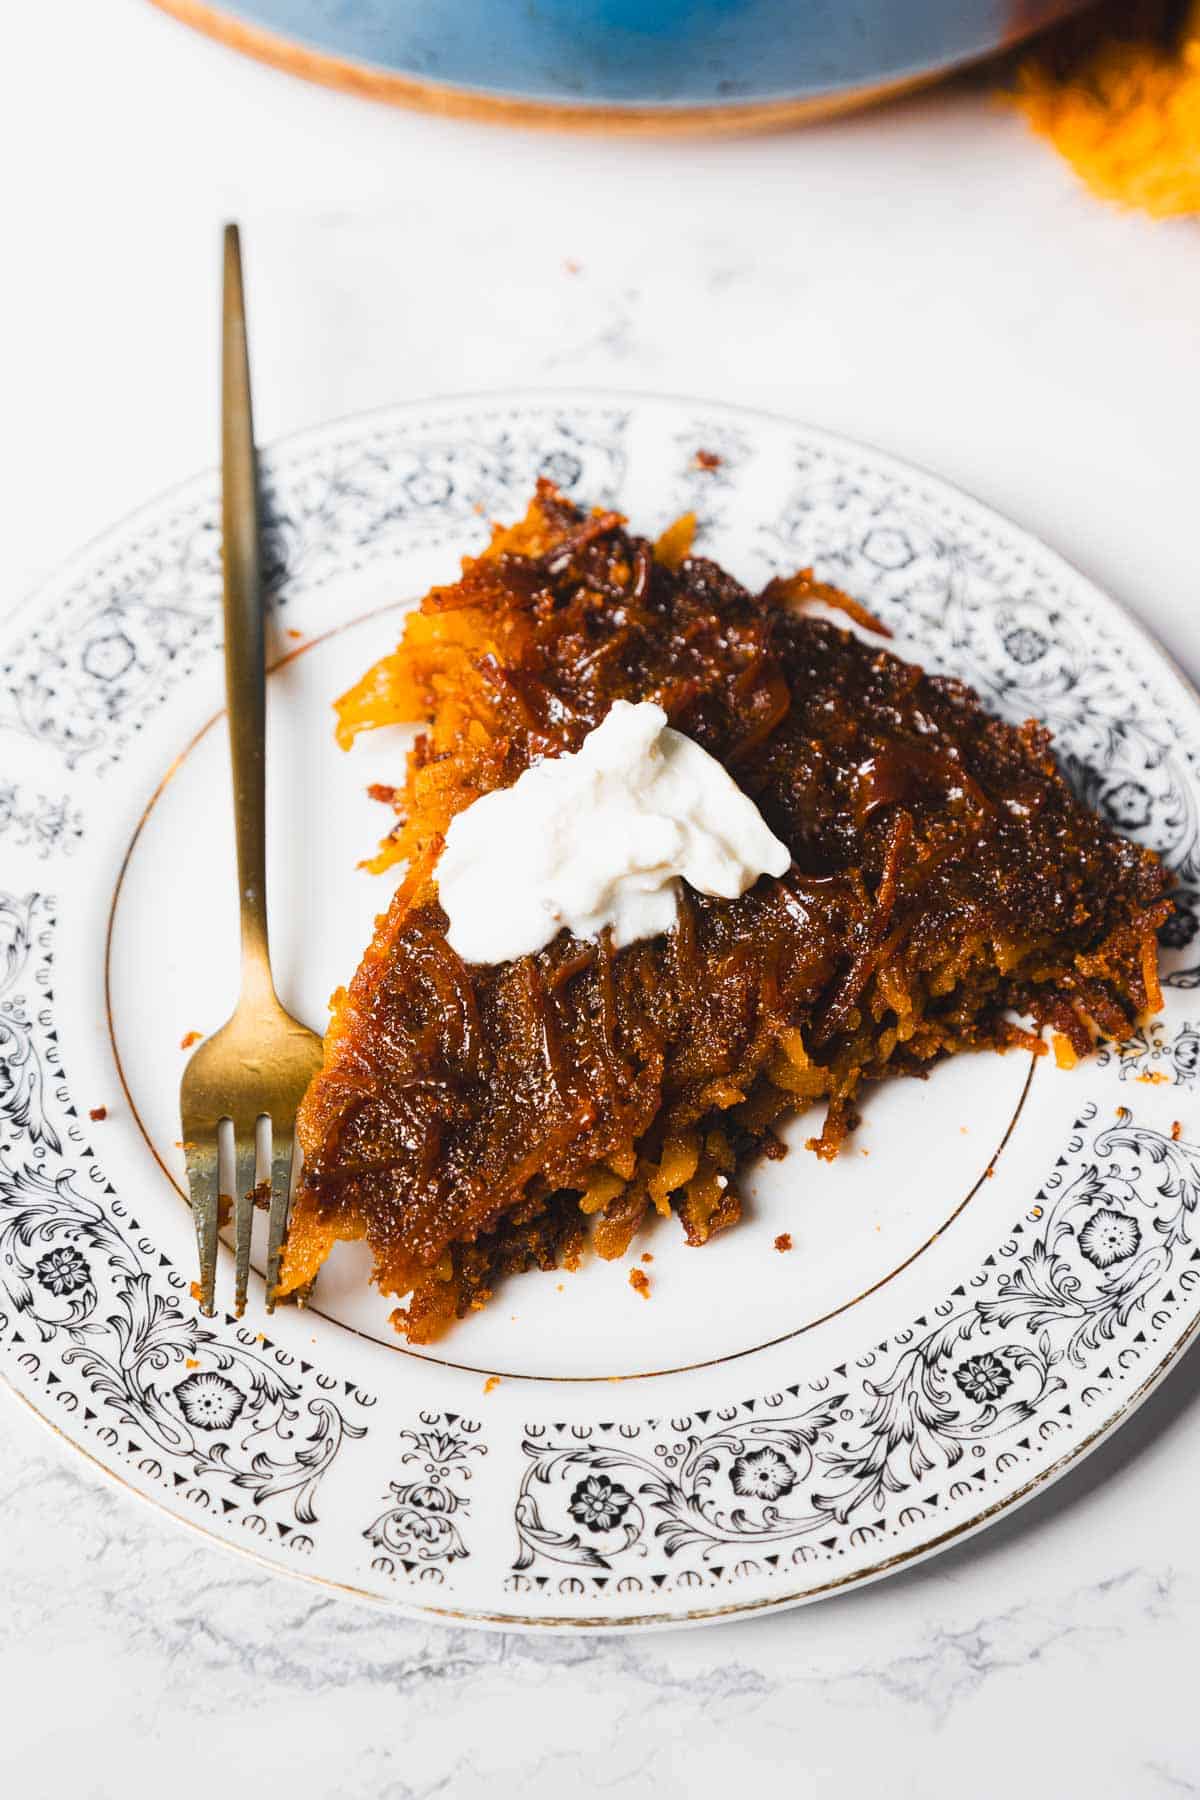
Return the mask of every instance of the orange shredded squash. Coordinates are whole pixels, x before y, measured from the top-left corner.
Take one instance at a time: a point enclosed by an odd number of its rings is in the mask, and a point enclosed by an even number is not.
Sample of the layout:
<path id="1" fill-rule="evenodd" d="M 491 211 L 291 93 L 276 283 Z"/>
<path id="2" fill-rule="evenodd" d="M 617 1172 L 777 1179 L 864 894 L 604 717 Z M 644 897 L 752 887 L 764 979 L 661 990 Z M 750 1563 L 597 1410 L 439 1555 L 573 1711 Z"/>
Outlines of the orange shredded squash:
<path id="1" fill-rule="evenodd" d="M 1019 66 L 1015 100 L 1034 129 L 1052 142 L 1096 195 L 1162 217 L 1200 214 L 1200 0 L 1182 8 L 1156 0 L 1106 7 L 1052 35 Z"/>
<path id="2" fill-rule="evenodd" d="M 697 525 L 696 515 L 691 511 L 681 515 L 660 534 L 653 547 L 654 560 L 675 572 L 691 553 Z"/>

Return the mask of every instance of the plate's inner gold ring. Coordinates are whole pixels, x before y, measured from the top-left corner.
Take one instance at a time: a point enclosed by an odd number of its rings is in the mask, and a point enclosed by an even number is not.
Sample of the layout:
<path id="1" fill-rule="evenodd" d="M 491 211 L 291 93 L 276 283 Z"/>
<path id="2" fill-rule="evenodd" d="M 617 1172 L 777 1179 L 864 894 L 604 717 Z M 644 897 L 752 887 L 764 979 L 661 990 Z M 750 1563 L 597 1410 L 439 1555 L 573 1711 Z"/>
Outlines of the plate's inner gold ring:
<path id="1" fill-rule="evenodd" d="M 980 1175 L 927 1237 L 890 1270 L 855 1295 L 791 1330 L 735 1351 L 691 1362 L 617 1374 L 557 1375 L 494 1368 L 460 1361 L 409 1345 L 392 1332 L 376 1333 L 339 1319 L 310 1300 L 305 1310 L 342 1330 L 418 1360 L 487 1377 L 573 1384 L 651 1379 L 730 1363 L 799 1337 L 847 1311 L 888 1284 L 910 1266 L 944 1234 L 994 1172 L 1027 1101 L 1038 1059 L 1030 1054 L 1027 1074 L 1008 1122 Z M 105 1015 L 115 1063 L 129 1111 L 161 1172 L 180 1199 L 187 1204 L 186 1189 L 176 1177 L 142 1117 L 127 1080 L 114 1023 L 111 980 L 114 927 L 124 881 L 139 840 L 154 809 L 177 774 L 205 737 L 226 718 L 223 708 L 205 722 L 169 765 L 141 814 L 122 859 L 109 907 L 105 949 Z M 408 602 L 391 602 L 346 620 L 272 660 L 268 668 L 269 676 L 333 638 L 386 614 L 402 610 Z M 255 1271 L 261 1280 L 264 1269 L 255 1262 Z"/>

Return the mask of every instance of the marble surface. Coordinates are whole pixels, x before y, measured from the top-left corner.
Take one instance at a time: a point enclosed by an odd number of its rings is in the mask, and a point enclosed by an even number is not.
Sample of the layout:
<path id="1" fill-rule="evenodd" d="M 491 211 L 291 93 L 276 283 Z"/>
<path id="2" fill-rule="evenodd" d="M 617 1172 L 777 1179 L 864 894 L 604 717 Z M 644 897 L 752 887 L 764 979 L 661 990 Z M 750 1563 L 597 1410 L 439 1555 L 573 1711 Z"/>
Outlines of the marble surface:
<path id="1" fill-rule="evenodd" d="M 765 405 L 844 430 L 936 468 L 1041 534 L 1131 607 L 1194 675 L 1200 674 L 1195 538 L 1200 242 L 1193 225 L 1156 225 L 1101 209 L 976 81 L 807 134 L 728 144 L 635 144 L 512 135 L 375 110 L 239 62 L 133 0 L 60 0 L 7 22 L 6 166 L 8 235 L 21 257 L 0 296 L 9 488 L 0 607 L 10 604 L 80 541 L 215 455 L 217 224 L 236 215 L 247 238 L 260 436 L 407 396 L 526 383 L 609 383 Z M 977 1539 L 886 1583 L 805 1611 L 690 1633 L 587 1639 L 477 1635 L 426 1624 L 267 1573 L 132 1500 L 0 1394 L 0 1788 L 20 1796 L 207 1796 L 222 1777 L 308 1796 L 663 1795 L 715 1796 L 787 1782 L 799 1794 L 1164 1796 L 1200 1790 L 1200 1735 L 1191 1686 L 1200 1607 L 1200 1417 L 1193 1356 L 1117 1436 L 1055 1489 Z"/>

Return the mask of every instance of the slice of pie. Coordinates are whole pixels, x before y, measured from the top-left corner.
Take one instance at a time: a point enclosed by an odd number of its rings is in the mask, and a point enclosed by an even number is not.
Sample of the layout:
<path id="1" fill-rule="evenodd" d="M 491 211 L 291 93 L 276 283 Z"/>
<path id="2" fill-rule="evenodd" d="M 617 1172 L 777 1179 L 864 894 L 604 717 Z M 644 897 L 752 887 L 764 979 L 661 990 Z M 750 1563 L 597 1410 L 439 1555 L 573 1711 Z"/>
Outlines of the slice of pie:
<path id="1" fill-rule="evenodd" d="M 861 607 L 805 572 L 752 595 L 712 562 L 690 555 L 686 520 L 651 545 L 611 512 L 583 514 L 543 481 L 525 517 L 408 617 L 402 643 L 338 703 L 338 739 L 402 719 L 426 721 L 392 801 L 397 819 L 373 868 L 408 867 L 349 988 L 335 994 L 323 1061 L 297 1121 L 305 1165 L 287 1245 L 282 1291 L 303 1288 L 338 1239 L 366 1237 L 380 1289 L 408 1302 L 392 1316 L 398 1331 L 420 1344 L 487 1300 L 504 1273 L 576 1263 L 587 1239 L 604 1258 L 623 1255 L 649 1210 L 677 1215 L 689 1244 L 700 1245 L 739 1218 L 738 1173 L 754 1153 L 783 1154 L 771 1127 L 788 1111 L 822 1100 L 825 1123 L 809 1148 L 832 1158 L 852 1125 L 863 1084 L 888 1074 L 920 1074 L 947 1052 L 1043 1046 L 1043 1028 L 1066 1064 L 1160 1006 L 1155 932 L 1172 908 L 1157 857 L 1118 836 L 1071 793 L 1041 725 L 998 722 L 962 682 L 926 673 L 824 615 L 834 606 L 869 628 Z M 449 946 L 434 870 L 450 819 L 482 794 L 513 784 L 535 761 L 575 750 L 618 699 L 657 701 L 675 726 L 721 762 L 794 857 L 790 870 L 729 901 L 684 889 L 672 931 L 622 948 L 561 934 L 538 953 L 493 966 L 467 965 Z"/>

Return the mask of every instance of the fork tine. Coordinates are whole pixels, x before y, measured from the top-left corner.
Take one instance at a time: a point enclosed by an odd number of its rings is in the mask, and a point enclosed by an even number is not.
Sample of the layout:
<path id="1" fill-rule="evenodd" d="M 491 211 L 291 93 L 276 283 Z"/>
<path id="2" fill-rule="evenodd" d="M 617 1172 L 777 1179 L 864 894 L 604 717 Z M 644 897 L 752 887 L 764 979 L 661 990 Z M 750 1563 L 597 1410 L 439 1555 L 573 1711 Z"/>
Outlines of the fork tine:
<path id="1" fill-rule="evenodd" d="M 268 1249 L 266 1279 L 266 1308 L 269 1314 L 274 1311 L 281 1268 L 283 1244 L 288 1220 L 294 1144 L 291 1132 L 277 1129 L 272 1125 L 272 1167 L 271 1194 L 268 1227 Z"/>
<path id="2" fill-rule="evenodd" d="M 185 1149 L 190 1198 L 196 1233 L 199 1262 L 200 1309 L 205 1316 L 213 1317 L 220 1205 L 219 1199 L 218 1152 L 215 1136 L 210 1143 L 188 1142 Z"/>
<path id="3" fill-rule="evenodd" d="M 234 1313 L 239 1318 L 244 1314 L 247 1293 L 256 1182 L 256 1154 L 254 1137 L 251 1133 L 248 1143 L 244 1137 L 237 1140 L 235 1154 L 236 1178 L 234 1213 L 236 1244 L 235 1301 Z"/>

